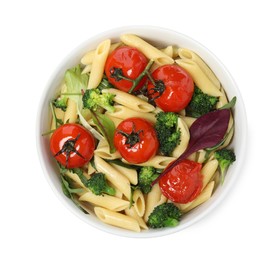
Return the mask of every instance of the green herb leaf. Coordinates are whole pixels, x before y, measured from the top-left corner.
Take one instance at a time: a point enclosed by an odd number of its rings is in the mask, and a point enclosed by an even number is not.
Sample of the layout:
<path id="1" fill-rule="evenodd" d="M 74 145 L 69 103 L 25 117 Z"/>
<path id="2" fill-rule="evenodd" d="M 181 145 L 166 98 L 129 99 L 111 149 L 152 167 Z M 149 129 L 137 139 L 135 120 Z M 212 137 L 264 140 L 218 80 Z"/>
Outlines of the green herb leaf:
<path id="1" fill-rule="evenodd" d="M 230 109 L 234 107 L 236 103 L 237 98 L 235 97 L 237 96 L 233 97 L 231 101 L 220 108 L 218 108 L 222 110 L 223 109 Z"/>
<path id="2" fill-rule="evenodd" d="M 104 136 L 108 143 L 110 148 L 110 153 L 114 153 L 116 150 L 114 144 L 114 133 L 116 128 L 114 123 L 110 118 L 103 114 L 101 114 L 97 112 L 92 112 L 93 117 L 92 118 L 93 121 L 100 133 Z"/>

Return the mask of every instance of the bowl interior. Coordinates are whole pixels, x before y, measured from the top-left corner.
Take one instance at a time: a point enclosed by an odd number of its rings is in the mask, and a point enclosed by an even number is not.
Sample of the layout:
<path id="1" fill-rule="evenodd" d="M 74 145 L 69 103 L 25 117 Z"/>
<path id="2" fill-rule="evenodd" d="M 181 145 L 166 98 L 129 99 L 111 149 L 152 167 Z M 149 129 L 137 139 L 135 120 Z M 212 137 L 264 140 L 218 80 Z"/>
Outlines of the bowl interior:
<path id="1" fill-rule="evenodd" d="M 243 158 L 246 145 L 246 139 L 247 125 L 244 105 L 239 91 L 234 80 L 221 62 L 207 49 L 199 43 L 184 35 L 164 28 L 152 27 L 131 26 L 114 29 L 95 36 L 89 39 L 72 51 L 57 67 L 45 88 L 42 97 L 39 107 L 37 121 L 37 144 L 39 156 L 44 173 L 52 189 L 62 202 L 69 210 L 89 224 L 104 231 L 122 236 L 135 237 L 152 237 L 166 235 L 186 228 L 205 216 L 209 212 L 222 200 L 233 185 L 243 162 Z M 184 215 L 178 227 L 158 230 L 150 230 L 137 233 L 106 225 L 101 222 L 94 216 L 87 215 L 80 211 L 69 199 L 65 197 L 62 191 L 57 166 L 49 151 L 49 141 L 47 137 L 42 137 L 41 134 L 49 130 L 50 120 L 49 102 L 55 95 L 66 70 L 74 66 L 80 62 L 80 58 L 87 52 L 95 48 L 102 41 L 109 38 L 114 42 L 119 41 L 119 36 L 124 33 L 130 33 L 137 34 L 156 46 L 164 47 L 168 45 L 172 45 L 189 48 L 198 54 L 212 69 L 222 84 L 230 100 L 235 95 L 237 98 L 237 103 L 234 111 L 235 127 L 235 132 L 232 146 L 234 149 L 238 160 L 230 167 L 223 185 L 218 187 L 210 200 L 193 210 L 189 214 Z"/>

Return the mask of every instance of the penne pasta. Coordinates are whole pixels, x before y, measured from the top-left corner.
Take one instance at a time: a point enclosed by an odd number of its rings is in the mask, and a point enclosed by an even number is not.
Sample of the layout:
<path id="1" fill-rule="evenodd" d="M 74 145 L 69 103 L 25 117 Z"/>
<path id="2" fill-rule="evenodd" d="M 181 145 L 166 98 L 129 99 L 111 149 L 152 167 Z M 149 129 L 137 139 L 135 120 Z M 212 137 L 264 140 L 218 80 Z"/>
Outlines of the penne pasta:
<path id="1" fill-rule="evenodd" d="M 96 50 L 94 50 L 87 52 L 81 59 L 81 63 L 84 65 L 91 65 L 93 61 Z M 117 48 L 123 45 L 122 44 L 121 42 L 116 42 L 118 43 L 114 43 L 110 45 L 109 54 Z"/>
<path id="2" fill-rule="evenodd" d="M 194 52 L 188 49 L 184 48 L 179 48 L 178 50 L 178 54 L 181 59 L 186 60 L 184 61 L 190 60 L 196 63 L 200 68 L 203 72 L 215 86 L 216 86 L 219 90 L 221 85 L 220 82 L 212 71 L 204 61 Z"/>
<path id="3" fill-rule="evenodd" d="M 148 220 L 149 215 L 151 214 L 155 207 L 162 204 L 167 201 L 167 198 L 162 194 L 158 184 L 155 184 L 152 188 L 152 190 L 147 194 L 146 199 L 145 211 L 144 218 L 145 222 L 149 221 Z"/>
<path id="4" fill-rule="evenodd" d="M 140 164 L 136 164 L 134 165 L 143 166 L 153 166 L 155 168 L 159 169 L 163 169 L 167 167 L 169 163 L 170 163 L 176 159 L 177 158 L 171 157 L 169 157 L 157 155 L 150 159 L 146 162 Z M 123 159 L 122 160 L 123 162 L 127 164 L 129 164 L 130 163 Z"/>
<path id="5" fill-rule="evenodd" d="M 105 63 L 108 56 L 109 51 L 111 43 L 111 40 L 108 39 L 100 43 L 97 47 L 95 52 L 94 53 L 93 58 L 94 62 L 92 64 L 91 71 L 88 84 L 88 89 L 96 88 L 98 86 L 101 81 L 103 76 Z"/>
<path id="6" fill-rule="evenodd" d="M 174 60 L 170 57 L 152 45 L 148 43 L 139 37 L 135 35 L 131 34 L 122 34 L 120 38 L 122 42 L 129 46 L 135 47 L 136 48 L 140 51 L 148 58 L 153 60 L 160 66 L 167 64 L 173 64 Z"/>
<path id="7" fill-rule="evenodd" d="M 94 211 L 96 215 L 102 222 L 118 227 L 126 229 L 137 232 L 141 232 L 140 231 L 139 223 L 133 218 L 124 214 L 119 213 L 99 207 L 95 207 L 94 210 Z"/>
<path id="8" fill-rule="evenodd" d="M 75 123 L 77 119 L 77 105 L 75 101 L 70 98 L 69 98 L 67 102 L 67 108 L 64 115 L 64 119 L 63 122 L 66 123 Z"/>
<path id="9" fill-rule="evenodd" d="M 130 183 L 134 184 L 132 185 L 137 185 L 138 181 L 138 175 L 136 170 L 134 169 L 127 168 L 113 163 L 110 164 L 113 166 L 113 167 L 127 178 L 129 179 Z"/>
<path id="10" fill-rule="evenodd" d="M 215 159 L 208 161 L 203 167 L 201 171 L 201 172 L 203 176 L 203 187 L 205 187 L 212 178 L 216 171 L 218 167 L 218 161 Z"/>
<path id="11" fill-rule="evenodd" d="M 136 111 L 146 113 L 151 112 L 155 110 L 155 107 L 150 104 L 142 99 L 135 96 L 119 90 L 117 89 L 112 88 L 108 89 L 105 89 L 101 92 L 106 93 L 110 93 L 115 95 L 116 96 L 112 99 L 119 104 L 129 108 Z"/>
<path id="12" fill-rule="evenodd" d="M 105 114 L 111 117 L 114 117 L 122 119 L 126 119 L 132 117 L 138 117 L 143 118 L 153 123 L 157 122 L 156 121 L 155 114 L 151 113 L 139 112 L 126 107 L 121 105 L 115 105 L 115 110 L 114 112 L 110 112 L 106 111 Z"/>
<path id="13" fill-rule="evenodd" d="M 179 117 L 177 126 L 181 133 L 181 140 L 177 147 L 174 150 L 172 156 L 177 158 L 185 151 L 187 147 L 189 142 L 190 136 L 189 130 L 184 119 L 185 118 Z"/>
<path id="14" fill-rule="evenodd" d="M 196 118 L 185 116 L 184 120 L 188 128 L 190 128 L 192 124 L 193 124 L 196 119 Z"/>
<path id="15" fill-rule="evenodd" d="M 114 168 L 108 163 L 103 160 L 103 159 L 96 155 L 95 154 L 94 159 L 95 165 L 98 172 L 100 172 L 104 173 L 107 179 L 118 189 L 125 195 L 128 200 L 129 200 L 131 196 L 131 192 L 130 183 L 128 179 L 118 171 Z"/>
<path id="16" fill-rule="evenodd" d="M 107 194 L 99 195 L 95 195 L 91 191 L 87 192 L 78 199 L 81 201 L 85 201 L 90 203 L 96 206 L 100 206 L 114 211 L 121 211 L 129 207 L 129 201 L 118 198 L 118 197 L 106 195 Z"/>
<path id="17" fill-rule="evenodd" d="M 211 197 L 214 186 L 214 181 L 213 181 L 209 183 L 200 194 L 188 207 L 184 209 L 184 212 L 188 212 L 194 208 L 200 205 L 205 202 Z"/>
<path id="18" fill-rule="evenodd" d="M 125 209 L 125 214 L 131 217 L 136 220 L 141 228 L 145 230 L 148 230 L 148 228 L 145 222 L 142 217 L 139 217 L 134 207 L 129 208 Z"/>
<path id="19" fill-rule="evenodd" d="M 101 139 L 103 140 L 100 140 L 96 150 L 94 152 L 95 155 L 100 157 L 106 160 L 112 160 L 116 159 L 121 158 L 121 156 L 119 152 L 117 151 L 113 153 L 110 153 L 110 148 L 106 140 L 105 139 Z"/>
<path id="20" fill-rule="evenodd" d="M 213 84 L 207 76 L 195 62 L 191 60 L 187 60 L 179 59 L 181 60 L 176 60 L 176 63 L 187 71 L 191 76 L 193 80 L 200 89 L 205 93 L 209 95 L 218 97 L 223 95 L 219 89 Z"/>
<path id="21" fill-rule="evenodd" d="M 136 189 L 133 193 L 133 199 L 134 203 L 133 205 L 135 210 L 139 217 L 143 217 L 143 216 L 145 212 L 145 201 L 144 196 L 142 192 L 140 190 Z"/>

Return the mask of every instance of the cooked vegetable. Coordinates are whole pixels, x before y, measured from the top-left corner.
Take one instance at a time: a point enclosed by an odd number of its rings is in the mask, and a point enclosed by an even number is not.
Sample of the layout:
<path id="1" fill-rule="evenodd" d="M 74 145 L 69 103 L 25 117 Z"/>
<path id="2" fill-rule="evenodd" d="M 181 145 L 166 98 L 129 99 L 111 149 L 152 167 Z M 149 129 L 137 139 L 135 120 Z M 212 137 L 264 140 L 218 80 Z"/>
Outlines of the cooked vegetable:
<path id="1" fill-rule="evenodd" d="M 95 147 L 95 142 L 94 138 L 90 132 L 82 126 L 78 124 L 64 124 L 55 130 L 50 139 L 50 149 L 55 159 L 61 164 L 67 168 L 75 168 L 83 166 L 90 161 L 93 156 Z"/>
<path id="2" fill-rule="evenodd" d="M 164 203 L 154 208 L 153 212 L 150 215 L 147 222 L 147 225 L 152 228 L 172 227 L 173 227 L 177 226 L 179 222 L 181 217 L 181 213 L 179 209 L 172 203 Z"/>
<path id="3" fill-rule="evenodd" d="M 225 182 L 224 181 L 224 177 L 225 173 L 231 164 L 235 161 L 236 161 L 236 157 L 234 152 L 232 150 L 224 148 L 225 149 L 223 149 L 216 151 L 214 155 L 217 160 L 218 160 L 220 169 L 221 177 L 221 183 Z"/>
<path id="4" fill-rule="evenodd" d="M 153 183 L 154 184 L 163 176 L 172 170 L 174 167 L 193 153 L 202 149 L 212 147 L 216 145 L 221 142 L 224 137 L 227 130 L 230 117 L 230 109 L 224 109 L 222 110 L 216 110 L 208 113 L 202 116 L 195 120 L 195 122 L 191 125 L 190 129 L 190 140 L 187 148 L 184 153 L 162 172 L 159 176 Z"/>
<path id="5" fill-rule="evenodd" d="M 150 122 L 142 118 L 133 117 L 123 120 L 118 126 L 115 132 L 114 139 L 114 143 L 116 148 L 124 159 L 130 163 L 139 164 L 147 161 L 155 155 L 158 149 L 159 144 L 157 136 L 154 128 Z"/>
<path id="6" fill-rule="evenodd" d="M 186 109 L 186 113 L 187 115 L 192 117 L 197 118 L 209 112 L 214 110 L 219 99 L 218 97 L 210 96 L 204 93 L 196 86 L 195 85 L 194 93 L 190 102 Z"/>
<path id="7" fill-rule="evenodd" d="M 156 115 L 157 120 L 155 126 L 160 146 L 160 150 L 163 155 L 169 156 L 180 142 L 181 138 L 180 139 L 181 134 L 180 129 L 177 128 L 178 119 L 178 115 L 172 112 L 161 112 Z"/>
<path id="8" fill-rule="evenodd" d="M 52 104 L 57 108 L 59 108 L 63 110 L 64 111 L 66 111 L 67 107 L 67 103 L 68 97 L 65 95 L 63 95 L 59 97 L 52 101 Z"/>
<path id="9" fill-rule="evenodd" d="M 104 193 L 110 195 L 115 195 L 116 190 L 108 185 L 104 174 L 99 172 L 92 175 L 90 179 L 87 181 L 86 186 L 96 195 L 101 195 Z"/>
<path id="10" fill-rule="evenodd" d="M 160 188 L 164 196 L 174 202 L 179 203 L 186 203 L 191 201 L 195 199 L 200 193 L 202 189 L 203 185 L 203 176 L 201 173 L 202 164 L 192 161 L 185 159 L 180 162 L 166 174 L 160 178 L 159 183 Z"/>
<path id="11" fill-rule="evenodd" d="M 96 111 L 98 107 L 101 107 L 110 112 L 114 112 L 115 109 L 113 105 L 113 99 L 115 95 L 114 95 L 110 93 L 101 93 L 101 91 L 100 90 L 96 88 L 97 89 L 87 89 L 84 94 L 82 98 L 84 108 L 86 108 Z"/>
<path id="12" fill-rule="evenodd" d="M 192 97 L 194 90 L 194 85 L 193 81 L 191 77 L 184 69 L 177 65 L 171 65 L 167 64 L 159 67 L 152 73 L 149 81 L 147 86 L 149 99 L 152 101 L 165 112 L 178 112 L 184 109 L 189 103 Z"/>
<path id="13" fill-rule="evenodd" d="M 152 188 L 151 184 L 159 175 L 154 167 L 150 166 L 145 166 L 141 168 L 139 173 L 138 176 L 138 186 L 143 193 L 146 194 L 150 192 Z"/>

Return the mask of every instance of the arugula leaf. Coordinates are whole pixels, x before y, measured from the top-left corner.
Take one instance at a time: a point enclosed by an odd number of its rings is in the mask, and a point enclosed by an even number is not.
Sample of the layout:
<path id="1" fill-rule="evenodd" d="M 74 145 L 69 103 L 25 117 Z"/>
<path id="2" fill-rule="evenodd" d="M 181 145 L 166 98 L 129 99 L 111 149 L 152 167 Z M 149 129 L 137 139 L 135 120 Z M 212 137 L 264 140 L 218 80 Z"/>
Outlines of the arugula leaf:
<path id="1" fill-rule="evenodd" d="M 114 147 L 114 142 L 113 137 L 114 139 L 114 133 L 116 128 L 114 123 L 110 118 L 103 114 L 97 113 L 99 112 L 93 112 L 92 110 L 92 115 L 93 115 L 92 119 L 97 128 L 102 135 L 104 136 L 108 143 L 110 148 L 110 153 L 114 153 L 116 150 L 115 145 Z"/>

